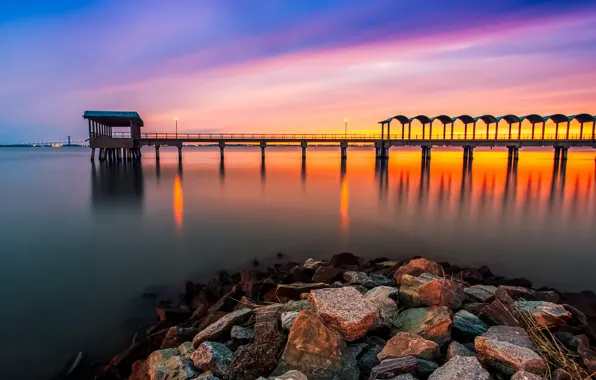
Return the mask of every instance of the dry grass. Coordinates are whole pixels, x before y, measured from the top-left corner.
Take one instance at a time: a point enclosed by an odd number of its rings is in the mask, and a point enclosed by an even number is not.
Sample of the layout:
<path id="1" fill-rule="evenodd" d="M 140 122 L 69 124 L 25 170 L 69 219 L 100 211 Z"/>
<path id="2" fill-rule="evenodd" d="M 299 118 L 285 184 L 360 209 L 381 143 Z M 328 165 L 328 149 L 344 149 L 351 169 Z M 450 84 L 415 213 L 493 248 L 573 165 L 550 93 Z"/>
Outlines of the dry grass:
<path id="1" fill-rule="evenodd" d="M 557 340 L 550 330 L 541 326 L 529 312 L 518 308 L 516 311 L 519 316 L 519 320 L 536 348 L 538 354 L 545 359 L 548 364 L 548 378 L 551 374 L 551 370 L 561 369 L 567 373 L 572 379 L 581 380 L 593 379 L 594 374 L 590 375 L 586 371 L 578 362 L 579 356 L 568 349 Z"/>

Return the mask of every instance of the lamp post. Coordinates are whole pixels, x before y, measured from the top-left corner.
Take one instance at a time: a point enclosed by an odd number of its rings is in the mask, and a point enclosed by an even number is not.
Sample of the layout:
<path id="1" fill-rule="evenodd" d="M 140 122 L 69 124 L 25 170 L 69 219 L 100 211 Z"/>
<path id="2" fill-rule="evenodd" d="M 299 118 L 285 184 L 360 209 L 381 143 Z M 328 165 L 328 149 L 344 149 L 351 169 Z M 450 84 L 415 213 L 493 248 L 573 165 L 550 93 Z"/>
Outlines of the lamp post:
<path id="1" fill-rule="evenodd" d="M 344 139 L 347 139 L 347 132 L 348 120 L 349 119 L 345 118 L 345 124 Z"/>
<path id="2" fill-rule="evenodd" d="M 175 119 L 176 136 L 176 140 L 178 137 L 178 127 L 177 125 L 178 119 L 177 115 L 174 119 Z"/>

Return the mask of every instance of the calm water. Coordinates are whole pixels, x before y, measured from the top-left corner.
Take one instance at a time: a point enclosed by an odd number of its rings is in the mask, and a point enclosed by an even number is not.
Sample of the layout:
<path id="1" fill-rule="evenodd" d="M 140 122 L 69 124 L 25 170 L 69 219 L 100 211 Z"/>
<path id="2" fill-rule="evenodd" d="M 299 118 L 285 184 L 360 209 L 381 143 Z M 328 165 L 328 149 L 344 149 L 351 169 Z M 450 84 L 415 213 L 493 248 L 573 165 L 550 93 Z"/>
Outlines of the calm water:
<path id="1" fill-rule="evenodd" d="M 87 148 L 0 149 L 0 242 L 0 296 L 4 303 L 1 320 L 0 378 L 45 379 L 76 351 L 83 350 L 99 360 L 123 348 L 129 341 L 135 327 L 153 318 L 152 301 L 139 297 L 144 291 L 157 287 L 179 287 L 187 279 L 205 280 L 218 269 L 234 270 L 249 266 L 255 258 L 265 261 L 280 251 L 297 261 L 311 257 L 327 257 L 340 251 L 350 251 L 363 256 L 384 256 L 403 258 L 418 254 L 463 265 L 488 264 L 496 274 L 529 277 L 537 286 L 548 285 L 565 290 L 596 289 L 594 248 L 596 244 L 596 197 L 594 152 L 572 151 L 565 167 L 554 169 L 551 151 L 521 151 L 519 165 L 508 170 L 506 151 L 476 151 L 472 167 L 464 168 L 461 151 L 434 150 L 429 169 L 421 166 L 419 149 L 394 151 L 387 165 L 376 165 L 372 148 L 350 148 L 347 162 L 342 166 L 338 148 L 310 148 L 304 166 L 298 148 L 268 148 L 266 162 L 262 165 L 258 148 L 226 148 L 225 166 L 220 164 L 217 148 L 185 148 L 183 166 L 178 165 L 175 150 L 162 149 L 161 164 L 156 167 L 153 150 L 145 151 L 141 165 L 111 169 L 90 163 Z"/>

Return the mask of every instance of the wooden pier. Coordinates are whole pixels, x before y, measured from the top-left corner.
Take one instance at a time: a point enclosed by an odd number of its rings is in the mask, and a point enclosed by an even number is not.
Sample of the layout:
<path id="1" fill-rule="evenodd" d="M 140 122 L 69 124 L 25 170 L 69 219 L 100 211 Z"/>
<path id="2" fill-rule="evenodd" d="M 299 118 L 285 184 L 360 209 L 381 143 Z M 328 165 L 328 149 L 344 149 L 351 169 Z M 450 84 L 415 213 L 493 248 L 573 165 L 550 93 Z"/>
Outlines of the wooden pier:
<path id="1" fill-rule="evenodd" d="M 377 159 L 388 159 L 391 147 L 420 146 L 423 160 L 430 160 L 433 146 L 462 147 L 464 160 L 472 160 L 474 149 L 478 147 L 507 147 L 510 159 L 515 160 L 519 159 L 519 149 L 527 147 L 554 147 L 554 160 L 566 160 L 570 148 L 580 147 L 596 148 L 596 117 L 586 113 L 569 116 L 558 114 L 543 117 L 535 114 L 519 117 L 515 115 L 498 116 L 486 115 L 475 117 L 465 115 L 454 117 L 443 115 L 431 118 L 421 115 L 410 118 L 400 115 L 381 121 L 381 134 L 265 134 L 146 133 L 142 133 L 143 121 L 137 112 L 85 111 L 83 116 L 88 122 L 91 160 L 95 160 L 95 150 L 99 148 L 99 161 L 112 160 L 140 159 L 142 146 L 154 146 L 156 151 L 156 160 L 160 159 L 159 151 L 161 146 L 177 146 L 178 156 L 182 161 L 182 151 L 184 144 L 206 143 L 218 145 L 223 160 L 226 144 L 252 144 L 260 146 L 263 160 L 268 144 L 277 144 L 300 145 L 304 159 L 309 144 L 336 144 L 340 147 L 342 160 L 347 158 L 347 150 L 350 143 L 355 144 L 369 143 L 374 145 Z M 555 134 L 546 134 L 546 123 L 549 119 L 556 124 Z M 581 124 L 579 134 L 570 134 L 570 125 L 573 120 Z M 454 133 L 454 124 L 457 120 L 463 122 L 465 127 L 464 133 Z M 412 134 L 411 126 L 414 121 L 422 123 L 422 133 Z M 530 134 L 521 134 L 523 121 L 531 123 L 532 129 Z M 391 123 L 398 124 L 399 134 L 391 134 Z M 488 131 L 492 123 L 495 127 L 493 134 Z M 114 131 L 115 127 L 127 131 Z M 559 135 L 562 130 L 565 137 Z"/>

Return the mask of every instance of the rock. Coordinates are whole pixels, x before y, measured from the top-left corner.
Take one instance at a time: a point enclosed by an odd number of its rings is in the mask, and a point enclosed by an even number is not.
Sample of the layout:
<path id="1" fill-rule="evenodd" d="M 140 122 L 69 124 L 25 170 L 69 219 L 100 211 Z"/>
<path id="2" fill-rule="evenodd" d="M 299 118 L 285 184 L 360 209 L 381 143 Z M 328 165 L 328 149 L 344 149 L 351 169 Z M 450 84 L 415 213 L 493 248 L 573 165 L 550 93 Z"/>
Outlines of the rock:
<path id="1" fill-rule="evenodd" d="M 373 304 L 378 309 L 380 317 L 383 323 L 388 324 L 391 328 L 391 321 L 397 313 L 397 303 L 391 298 L 398 295 L 398 290 L 395 288 L 387 286 L 379 286 L 368 291 L 363 297 Z"/>
<path id="2" fill-rule="evenodd" d="M 369 346 L 367 343 L 354 343 L 356 344 L 352 344 L 348 345 L 348 349 L 351 353 L 353 357 L 357 360 L 368 350 Z"/>
<path id="3" fill-rule="evenodd" d="M 366 287 L 361 285 L 351 285 L 347 287 L 349 287 L 353 288 L 359 292 L 359 293 L 363 295 L 367 293 L 370 290 Z"/>
<path id="4" fill-rule="evenodd" d="M 284 303 L 293 300 L 301 300 L 300 296 L 313 290 L 318 289 L 324 288 L 328 287 L 328 284 L 320 283 L 294 283 L 292 284 L 281 284 L 277 285 L 275 296 L 278 302 Z"/>
<path id="5" fill-rule="evenodd" d="M 255 293 L 260 286 L 256 285 L 260 282 L 260 276 L 258 272 L 253 270 L 244 270 L 240 272 L 240 281 L 242 284 L 242 291 L 246 294 L 251 295 Z"/>
<path id="6" fill-rule="evenodd" d="M 586 335 L 580 334 L 582 335 L 575 335 L 571 333 L 567 332 L 555 332 L 554 335 L 558 341 L 562 343 L 566 347 L 572 351 L 577 352 L 578 346 L 589 346 L 589 340 Z"/>
<path id="7" fill-rule="evenodd" d="M 495 286 L 489 285 L 477 285 L 473 286 L 467 287 L 464 290 L 465 296 L 469 299 L 475 302 L 484 303 L 488 303 L 493 301 L 495 297 L 495 293 L 497 289 Z"/>
<path id="8" fill-rule="evenodd" d="M 308 378 L 304 374 L 300 372 L 295 370 L 291 370 L 282 375 L 273 378 L 272 380 L 308 380 Z"/>
<path id="9" fill-rule="evenodd" d="M 452 313 L 450 309 L 444 306 L 437 307 L 417 308 L 408 309 L 398 314 L 396 318 L 396 324 L 400 331 L 408 332 L 419 335 L 424 338 L 436 342 L 440 346 L 451 340 Z"/>
<path id="10" fill-rule="evenodd" d="M 251 380 L 263 375 L 269 375 L 277 365 L 279 354 L 283 348 L 285 339 L 279 328 L 279 320 L 283 310 L 288 310 L 287 304 L 282 305 L 273 305 L 259 308 L 255 310 L 254 340 L 250 344 L 239 347 L 233 355 L 232 361 L 229 367 L 228 378 L 236 380 Z"/>
<path id="11" fill-rule="evenodd" d="M 370 375 L 372 368 L 380 364 L 380 360 L 378 358 L 378 354 L 382 351 L 382 347 L 374 345 L 365 352 L 362 355 L 358 360 L 358 364 L 360 369 L 361 375 L 367 377 Z"/>
<path id="12" fill-rule="evenodd" d="M 348 271 L 344 273 L 343 274 L 343 279 L 349 283 L 353 285 L 360 285 L 364 286 L 366 284 L 370 282 L 369 276 L 364 272 Z"/>
<path id="13" fill-rule="evenodd" d="M 408 262 L 408 264 L 399 267 L 395 273 L 394 278 L 397 284 L 401 284 L 402 279 L 403 275 L 407 274 L 416 277 L 420 276 L 423 273 L 428 273 L 439 276 L 443 275 L 443 270 L 441 266 L 434 262 L 423 258 L 415 259 Z"/>
<path id="14" fill-rule="evenodd" d="M 197 348 L 203 341 L 215 341 L 223 338 L 226 333 L 231 329 L 233 325 L 245 323 L 252 315 L 253 313 L 252 309 L 246 308 L 225 315 L 215 322 L 211 324 L 201 331 L 194 337 L 193 342 L 194 347 Z"/>
<path id="15" fill-rule="evenodd" d="M 547 369 L 547 362 L 535 352 L 528 348 L 486 337 L 480 336 L 475 339 L 475 345 L 480 362 L 487 367 L 492 369 L 507 376 L 512 376 L 516 371 L 524 370 L 539 375 L 543 375 Z"/>
<path id="16" fill-rule="evenodd" d="M 511 380 L 546 380 L 546 378 L 522 370 L 515 373 L 511 378 Z"/>
<path id="17" fill-rule="evenodd" d="M 590 347 L 581 344 L 578 348 L 578 352 L 583 363 L 586 368 L 590 374 L 596 373 L 596 351 Z"/>
<path id="18" fill-rule="evenodd" d="M 192 311 L 185 307 L 174 307 L 167 305 L 158 305 L 155 310 L 159 320 L 169 322 L 173 324 L 180 323 L 184 322 L 192 316 Z"/>
<path id="19" fill-rule="evenodd" d="M 513 327 L 500 325 L 498 326 L 491 326 L 486 333 L 482 336 L 503 342 L 505 342 L 530 349 L 534 351 L 535 347 L 524 329 L 520 327 Z"/>
<path id="20" fill-rule="evenodd" d="M 384 261 L 376 263 L 377 266 L 384 268 L 391 268 L 395 267 L 399 265 L 399 262 L 395 261 Z"/>
<path id="21" fill-rule="evenodd" d="M 421 358 L 417 358 L 417 363 L 415 371 L 416 376 L 421 377 L 419 378 L 427 379 L 431 373 L 432 373 L 439 368 L 439 366 L 436 362 L 429 360 L 428 360 Z"/>
<path id="22" fill-rule="evenodd" d="M 149 366 L 148 370 L 149 378 L 151 380 L 160 380 L 164 379 L 173 380 L 185 380 L 196 379 L 198 373 L 194 367 L 192 361 L 184 359 L 179 356 L 174 356 L 154 366 Z"/>
<path id="23" fill-rule="evenodd" d="M 569 373 L 564 370 L 560 368 L 552 372 L 551 376 L 551 380 L 573 380 Z"/>
<path id="24" fill-rule="evenodd" d="M 197 368 L 203 371 L 210 371 L 218 377 L 223 377 L 227 374 L 229 366 L 232 360 L 232 352 L 223 344 L 215 342 L 202 342 L 192 355 L 192 361 Z"/>
<path id="25" fill-rule="evenodd" d="M 558 303 L 560 299 L 560 294 L 555 291 L 550 290 L 547 290 L 543 291 L 535 291 L 537 300 L 550 302 L 554 303 Z"/>
<path id="26" fill-rule="evenodd" d="M 429 376 L 428 380 L 490 380 L 492 379 L 489 373 L 482 366 L 476 357 L 471 357 L 455 356 Z"/>
<path id="27" fill-rule="evenodd" d="M 198 329 L 193 327 L 187 328 L 176 326 L 169 328 L 165 336 L 160 348 L 162 349 L 173 348 L 178 346 L 184 342 L 192 340 L 194 336 L 198 333 Z"/>
<path id="28" fill-rule="evenodd" d="M 533 290 L 525 287 L 517 286 L 512 286 L 502 285 L 497 288 L 497 292 L 506 292 L 512 299 L 517 300 L 536 300 L 536 292 Z"/>
<path id="29" fill-rule="evenodd" d="M 438 344 L 432 341 L 423 338 L 419 335 L 405 332 L 398 333 L 389 340 L 383 349 L 378 355 L 379 360 L 382 361 L 389 358 L 397 358 L 409 356 L 413 356 L 432 360 L 438 358 L 440 352 Z"/>
<path id="30" fill-rule="evenodd" d="M 373 273 L 368 276 L 368 278 L 367 282 L 363 285 L 369 288 L 374 288 L 382 286 L 393 286 L 395 282 L 391 279 L 383 275 L 375 273 Z"/>
<path id="31" fill-rule="evenodd" d="M 474 315 L 465 310 L 460 310 L 453 316 L 452 333 L 452 337 L 457 340 L 462 341 L 473 341 L 476 336 L 481 335 L 489 329 L 489 325 Z"/>
<path id="32" fill-rule="evenodd" d="M 457 356 L 462 356 L 466 357 L 471 356 L 476 356 L 475 353 L 470 350 L 460 343 L 455 341 L 452 341 L 449 345 L 447 349 L 447 353 L 446 356 L 447 360 L 449 360 L 454 357 Z"/>
<path id="33" fill-rule="evenodd" d="M 514 305 L 518 308 L 532 316 L 539 326 L 546 327 L 562 326 L 571 318 L 572 314 L 561 305 L 543 301 L 516 301 Z"/>
<path id="34" fill-rule="evenodd" d="M 281 360 L 272 375 L 278 375 L 293 369 L 300 371 L 312 380 L 323 379 L 335 379 L 358 380 L 359 372 L 345 342 L 333 331 L 324 324 L 322 318 L 313 311 L 303 310 L 298 315 L 290 331 L 287 343 L 282 355 Z"/>
<path id="35" fill-rule="evenodd" d="M 333 267 L 344 268 L 348 266 L 359 266 L 359 261 L 357 257 L 350 253 L 341 253 L 333 256 L 330 260 L 329 265 Z"/>
<path id="36" fill-rule="evenodd" d="M 318 313 L 329 327 L 339 333 L 342 338 L 348 341 L 352 341 L 360 338 L 364 336 L 369 328 L 373 325 L 377 317 L 377 308 L 367 300 L 357 291 L 349 286 L 342 288 L 333 288 L 314 290 L 310 293 L 309 300 L 315 312 Z"/>
<path id="37" fill-rule="evenodd" d="M 474 284 L 478 284 L 482 282 L 484 278 L 482 274 L 477 270 L 473 268 L 469 268 L 467 269 L 462 270 L 457 274 L 456 278 L 457 277 L 468 283 Z"/>
<path id="38" fill-rule="evenodd" d="M 297 266 L 292 267 L 286 277 L 286 279 L 292 279 L 288 282 L 299 283 L 306 283 L 310 282 L 311 278 L 301 266 L 295 265 Z"/>
<path id="39" fill-rule="evenodd" d="M 238 343 L 244 344 L 250 342 L 253 338 L 254 334 L 253 329 L 240 326 L 233 326 L 230 333 L 232 340 Z"/>
<path id="40" fill-rule="evenodd" d="M 153 352 L 148 356 L 146 360 L 148 367 L 154 367 L 161 363 L 165 362 L 167 360 L 180 354 L 178 350 L 174 348 L 169 349 L 157 350 Z"/>
<path id="41" fill-rule="evenodd" d="M 488 305 L 487 303 L 467 303 L 463 305 L 463 309 L 477 316 L 481 315 L 484 308 L 484 307 Z"/>
<path id="42" fill-rule="evenodd" d="M 343 272 L 341 269 L 333 267 L 319 267 L 316 271 L 312 278 L 312 283 L 321 283 L 330 284 L 337 280 L 341 280 Z"/>
<path id="43" fill-rule="evenodd" d="M 407 356 L 407 357 L 388 359 L 383 361 L 371 370 L 370 380 L 381 379 L 391 379 L 399 375 L 413 372 L 415 370 L 417 363 L 416 358 L 412 356 Z"/>
<path id="44" fill-rule="evenodd" d="M 312 272 L 316 271 L 319 267 L 324 265 L 324 262 L 315 260 L 311 258 L 308 258 L 303 265 L 303 269 L 312 271 Z"/>
<path id="45" fill-rule="evenodd" d="M 210 371 L 209 371 L 200 375 L 195 379 L 198 380 L 220 380 L 220 378 L 216 376 Z"/>
<path id="46" fill-rule="evenodd" d="M 192 353 L 195 351 L 194 347 L 190 341 L 189 342 L 185 342 L 178 346 L 178 350 L 182 358 L 191 360 Z"/>
<path id="47" fill-rule="evenodd" d="M 298 312 L 291 311 L 293 312 L 285 312 L 281 314 L 281 325 L 284 330 L 290 330 L 298 314 Z"/>
<path id="48" fill-rule="evenodd" d="M 426 273 L 422 273 L 418 278 L 405 273 L 401 278 L 401 286 L 399 292 L 401 302 L 408 306 L 447 306 L 453 309 L 460 308 L 464 296 L 463 287 L 460 283 Z"/>
<path id="49" fill-rule="evenodd" d="M 518 327 L 520 326 L 514 306 L 514 301 L 508 293 L 504 291 L 497 290 L 495 293 L 495 300 L 483 308 L 481 314 L 497 325 L 504 325 Z"/>

